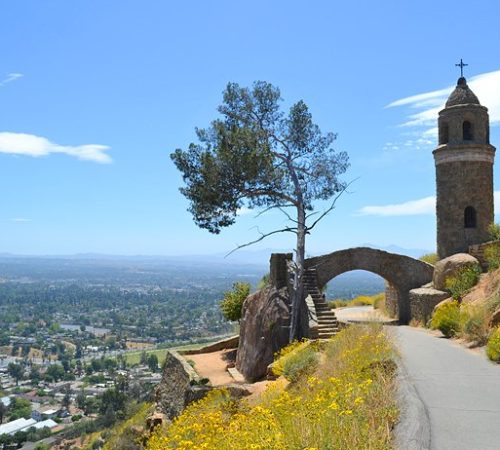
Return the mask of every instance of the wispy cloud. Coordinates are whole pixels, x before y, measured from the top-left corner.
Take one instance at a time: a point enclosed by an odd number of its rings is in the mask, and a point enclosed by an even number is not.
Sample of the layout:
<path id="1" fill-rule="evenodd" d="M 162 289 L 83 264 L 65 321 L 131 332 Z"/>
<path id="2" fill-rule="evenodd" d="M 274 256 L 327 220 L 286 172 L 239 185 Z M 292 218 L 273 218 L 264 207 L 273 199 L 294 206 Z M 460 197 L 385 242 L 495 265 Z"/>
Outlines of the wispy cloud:
<path id="1" fill-rule="evenodd" d="M 10 220 L 11 222 L 20 223 L 25 223 L 33 221 L 31 220 L 33 219 L 18 217 L 14 218 L 11 218 Z"/>
<path id="2" fill-rule="evenodd" d="M 237 210 L 237 215 L 239 216 L 248 215 L 254 213 L 255 211 L 245 206 L 243 206 Z"/>
<path id="3" fill-rule="evenodd" d="M 421 199 L 413 200 L 397 204 L 373 206 L 366 206 L 361 208 L 356 214 L 364 216 L 370 215 L 375 216 L 399 216 L 422 215 L 428 215 L 435 214 L 436 202 L 436 196 L 430 196 Z M 499 204 L 500 200 L 500 191 L 494 191 L 494 200 L 495 204 Z"/>
<path id="4" fill-rule="evenodd" d="M 394 101 L 387 105 L 386 108 L 401 107 L 406 107 L 407 110 L 404 121 L 399 125 L 414 130 L 417 137 L 416 139 L 409 139 L 399 145 L 403 145 L 415 147 L 415 145 L 427 148 L 436 144 L 437 130 L 436 126 L 438 113 L 444 106 L 449 95 L 455 87 L 453 84 L 448 87 L 403 98 Z M 490 116 L 490 121 L 493 126 L 500 124 L 500 84 L 500 70 L 489 72 L 472 77 L 467 81 L 470 87 L 478 97 L 482 105 L 488 107 Z M 419 138 L 421 142 L 416 142 Z"/>
<path id="5" fill-rule="evenodd" d="M 34 157 L 40 157 L 58 153 L 72 156 L 82 160 L 90 161 L 103 164 L 111 163 L 113 159 L 105 152 L 110 149 L 108 146 L 95 144 L 91 144 L 75 146 L 65 146 L 54 143 L 43 137 L 29 134 L 6 132 L 0 132 L 0 153 L 4 153 L 16 155 L 24 155 Z"/>
<path id="6" fill-rule="evenodd" d="M 0 80 L 0 87 L 2 87 L 9 83 L 10 83 L 19 79 L 23 77 L 24 75 L 20 73 L 9 73 L 4 79 Z"/>
<path id="7" fill-rule="evenodd" d="M 420 199 L 409 201 L 403 203 L 378 206 L 365 206 L 358 211 L 358 215 L 392 216 L 405 216 L 412 215 L 435 214 L 435 208 L 436 200 L 435 196 L 431 196 Z"/>

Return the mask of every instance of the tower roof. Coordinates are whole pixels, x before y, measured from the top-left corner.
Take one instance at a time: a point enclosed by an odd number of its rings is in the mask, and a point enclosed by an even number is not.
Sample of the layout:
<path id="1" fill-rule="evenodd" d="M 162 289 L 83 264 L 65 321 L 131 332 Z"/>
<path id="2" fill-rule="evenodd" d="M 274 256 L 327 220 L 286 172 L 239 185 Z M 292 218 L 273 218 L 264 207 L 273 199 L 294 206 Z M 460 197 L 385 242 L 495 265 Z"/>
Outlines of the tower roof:
<path id="1" fill-rule="evenodd" d="M 457 86 L 451 94 L 448 99 L 445 106 L 448 107 L 464 104 L 481 104 L 476 96 L 468 86 L 465 77 L 460 77 L 457 82 Z"/>

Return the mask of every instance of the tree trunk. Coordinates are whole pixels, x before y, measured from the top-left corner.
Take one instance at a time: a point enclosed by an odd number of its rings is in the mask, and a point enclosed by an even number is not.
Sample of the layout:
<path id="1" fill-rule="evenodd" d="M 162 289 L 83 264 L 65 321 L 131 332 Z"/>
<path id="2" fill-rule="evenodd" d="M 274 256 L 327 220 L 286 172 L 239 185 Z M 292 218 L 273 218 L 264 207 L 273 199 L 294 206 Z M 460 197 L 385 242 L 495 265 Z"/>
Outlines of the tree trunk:
<path id="1" fill-rule="evenodd" d="M 305 268 L 304 269 L 305 259 L 305 238 L 306 234 L 305 217 L 305 211 L 302 203 L 297 208 L 297 238 L 296 249 L 295 268 L 293 288 L 291 303 L 291 315 L 290 338 L 290 342 L 305 337 L 303 331 L 303 324 L 301 324 L 301 314 L 304 298 L 304 285 L 303 281 Z"/>

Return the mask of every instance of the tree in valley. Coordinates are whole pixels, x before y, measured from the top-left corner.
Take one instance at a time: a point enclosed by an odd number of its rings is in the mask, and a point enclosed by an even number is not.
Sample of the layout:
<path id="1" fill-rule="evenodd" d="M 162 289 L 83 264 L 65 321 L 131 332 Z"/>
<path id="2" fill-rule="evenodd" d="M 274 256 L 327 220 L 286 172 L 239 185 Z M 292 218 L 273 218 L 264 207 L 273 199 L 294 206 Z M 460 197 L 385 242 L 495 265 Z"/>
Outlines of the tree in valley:
<path id="1" fill-rule="evenodd" d="M 3 422 L 3 420 L 7 412 L 7 407 L 1 400 L 0 403 L 0 426 Z"/>
<path id="2" fill-rule="evenodd" d="M 294 234 L 296 239 L 290 334 L 290 340 L 301 338 L 304 290 L 303 283 L 306 237 L 326 215 L 334 209 L 336 201 L 348 186 L 338 178 L 349 166 L 347 153 L 336 152 L 332 146 L 337 136 L 333 133 L 323 134 L 314 122 L 306 104 L 300 101 L 292 105 L 288 113 L 282 112 L 280 90 L 267 82 L 255 82 L 252 88 L 245 88 L 233 83 L 228 84 L 223 94 L 223 102 L 218 109 L 223 118 L 214 120 L 207 129 L 195 129 L 199 143 L 191 143 L 187 150 L 178 149 L 170 156 L 182 174 L 186 186 L 181 188 L 181 192 L 190 202 L 189 210 L 198 226 L 216 234 L 223 228 L 234 224 L 241 208 L 260 209 L 259 214 L 276 208 L 284 213 L 289 221 L 288 226 L 265 233 L 261 232 L 258 238 L 237 248 L 256 243 L 271 235 L 284 232 Z M 323 212 L 314 211 L 314 202 L 331 201 Z"/>
<path id="3" fill-rule="evenodd" d="M 24 366 L 20 364 L 12 362 L 8 364 L 7 370 L 9 375 L 15 380 L 17 386 L 19 383 L 19 379 L 20 381 L 23 377 L 24 373 Z"/>

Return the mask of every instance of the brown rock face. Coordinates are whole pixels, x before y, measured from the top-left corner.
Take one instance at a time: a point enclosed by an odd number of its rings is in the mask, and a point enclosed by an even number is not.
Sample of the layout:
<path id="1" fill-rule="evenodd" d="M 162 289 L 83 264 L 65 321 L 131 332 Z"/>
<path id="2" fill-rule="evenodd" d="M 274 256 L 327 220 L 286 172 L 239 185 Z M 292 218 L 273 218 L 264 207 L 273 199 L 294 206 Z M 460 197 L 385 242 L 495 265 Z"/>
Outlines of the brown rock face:
<path id="1" fill-rule="evenodd" d="M 500 325 L 500 309 L 497 309 L 493 314 L 490 320 L 489 325 L 491 329 Z"/>
<path id="2" fill-rule="evenodd" d="M 240 329 L 240 336 L 236 362 L 236 366 L 239 371 L 248 381 L 253 382 L 265 377 L 268 365 L 273 362 L 274 354 L 288 344 L 290 314 L 288 293 L 286 287 L 279 290 L 271 287 L 257 292 L 249 296 L 245 301 L 243 307 L 243 312 Z"/>
<path id="3" fill-rule="evenodd" d="M 479 261 L 471 255 L 464 253 L 459 253 L 441 260 L 436 263 L 433 276 L 433 285 L 436 290 L 446 290 L 446 279 L 456 275 L 461 270 L 466 267 L 480 267 Z"/>

